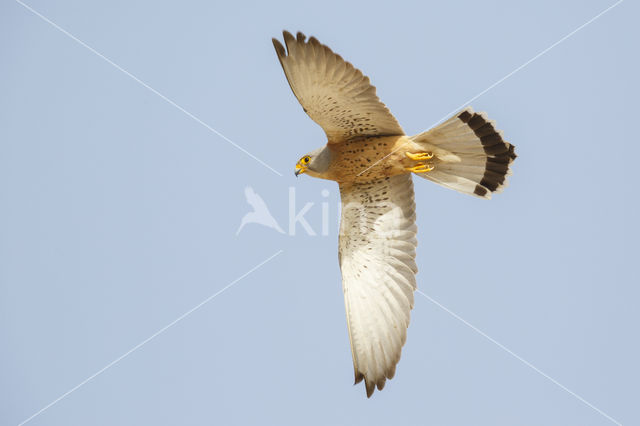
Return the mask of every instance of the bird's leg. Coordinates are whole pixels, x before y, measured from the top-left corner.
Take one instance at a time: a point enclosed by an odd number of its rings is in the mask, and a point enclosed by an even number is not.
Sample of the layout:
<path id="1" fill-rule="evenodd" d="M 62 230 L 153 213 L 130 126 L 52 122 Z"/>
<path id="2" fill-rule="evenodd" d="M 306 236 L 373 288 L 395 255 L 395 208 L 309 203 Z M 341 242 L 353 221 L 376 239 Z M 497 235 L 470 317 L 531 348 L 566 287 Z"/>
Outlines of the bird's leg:
<path id="1" fill-rule="evenodd" d="M 404 169 L 406 170 L 415 173 L 423 173 L 432 171 L 435 168 L 431 165 L 427 165 L 423 163 L 418 163 L 417 165 L 413 167 L 408 167 Z"/>
<path id="2" fill-rule="evenodd" d="M 431 159 L 434 155 L 430 152 L 422 152 L 414 154 L 409 152 L 405 152 L 405 155 L 410 159 L 416 161 L 422 161 Z"/>
<path id="3" fill-rule="evenodd" d="M 434 157 L 433 153 L 429 152 L 421 152 L 414 154 L 410 152 L 405 152 L 405 155 L 410 159 L 415 161 L 419 161 L 419 163 L 412 167 L 405 168 L 405 170 L 415 173 L 423 173 L 432 171 L 434 168 L 434 166 L 430 164 L 426 164 L 421 161 L 432 159 Z"/>

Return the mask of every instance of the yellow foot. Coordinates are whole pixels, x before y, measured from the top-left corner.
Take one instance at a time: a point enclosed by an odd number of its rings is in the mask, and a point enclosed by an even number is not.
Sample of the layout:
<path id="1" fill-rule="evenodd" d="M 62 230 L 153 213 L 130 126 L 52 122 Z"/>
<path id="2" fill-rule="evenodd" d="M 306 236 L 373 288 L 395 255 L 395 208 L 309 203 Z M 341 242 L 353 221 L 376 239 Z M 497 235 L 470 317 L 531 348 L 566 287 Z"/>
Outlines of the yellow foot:
<path id="1" fill-rule="evenodd" d="M 426 165 L 422 163 L 420 163 L 413 167 L 408 167 L 404 169 L 406 170 L 415 173 L 423 173 L 433 171 L 434 167 L 430 165 Z"/>
<path id="2" fill-rule="evenodd" d="M 412 160 L 417 161 L 422 161 L 431 159 L 434 155 L 430 152 L 422 152 L 414 154 L 409 152 L 405 152 L 405 155 Z"/>

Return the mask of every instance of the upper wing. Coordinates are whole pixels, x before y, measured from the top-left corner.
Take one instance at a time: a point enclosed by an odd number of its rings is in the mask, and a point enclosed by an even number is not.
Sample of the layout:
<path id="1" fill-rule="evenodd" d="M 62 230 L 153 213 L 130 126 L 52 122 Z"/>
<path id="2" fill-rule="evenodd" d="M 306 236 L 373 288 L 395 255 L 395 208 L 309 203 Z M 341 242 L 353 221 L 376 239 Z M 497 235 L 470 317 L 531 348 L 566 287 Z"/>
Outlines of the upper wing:
<path id="1" fill-rule="evenodd" d="M 371 396 L 376 386 L 381 390 L 387 378 L 393 378 L 401 353 L 401 349 L 406 339 L 406 333 L 414 300 L 416 266 L 415 261 L 416 235 L 414 194 L 411 176 L 406 174 L 364 183 L 341 185 L 342 209 L 339 242 L 339 257 L 342 274 L 348 327 L 354 366 L 356 383 L 365 380 L 367 396 Z"/>
<path id="2" fill-rule="evenodd" d="M 403 135 L 404 132 L 394 117 L 376 95 L 376 90 L 367 77 L 313 37 L 305 42 L 306 37 L 298 31 L 296 39 L 289 32 L 283 31 L 287 51 L 278 40 L 273 39 L 274 46 L 291 88 L 305 111 L 326 133 L 330 143 L 342 142 L 360 136 L 391 135 Z"/>

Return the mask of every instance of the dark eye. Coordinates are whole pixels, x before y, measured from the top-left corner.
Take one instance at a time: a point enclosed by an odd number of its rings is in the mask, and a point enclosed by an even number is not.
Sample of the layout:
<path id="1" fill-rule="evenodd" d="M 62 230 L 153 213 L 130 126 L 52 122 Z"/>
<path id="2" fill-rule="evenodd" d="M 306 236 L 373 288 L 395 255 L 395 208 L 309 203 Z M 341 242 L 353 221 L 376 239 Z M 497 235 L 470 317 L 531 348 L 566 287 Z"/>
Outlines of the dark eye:
<path id="1" fill-rule="evenodd" d="M 307 163 L 311 160 L 310 159 L 309 157 L 304 157 L 303 161 L 305 162 L 303 163 Z"/>

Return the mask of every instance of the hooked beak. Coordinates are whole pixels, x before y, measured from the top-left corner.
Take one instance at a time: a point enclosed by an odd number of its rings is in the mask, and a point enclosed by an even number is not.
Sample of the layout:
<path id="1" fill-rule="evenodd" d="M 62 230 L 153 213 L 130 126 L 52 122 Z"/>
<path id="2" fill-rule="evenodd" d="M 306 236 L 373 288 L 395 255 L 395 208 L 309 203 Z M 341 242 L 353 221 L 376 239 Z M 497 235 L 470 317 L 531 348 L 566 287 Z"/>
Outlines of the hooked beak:
<path id="1" fill-rule="evenodd" d="M 301 174 L 305 173 L 306 172 L 306 168 L 299 164 L 296 164 L 295 171 L 295 176 L 297 177 Z"/>

